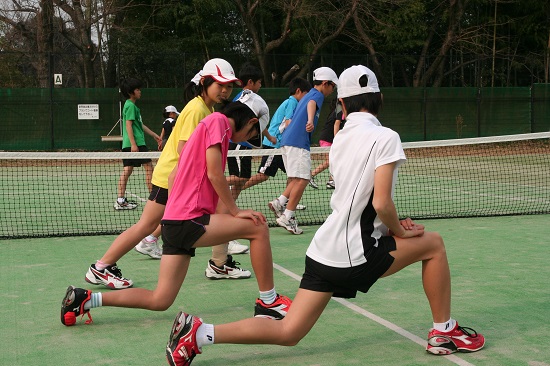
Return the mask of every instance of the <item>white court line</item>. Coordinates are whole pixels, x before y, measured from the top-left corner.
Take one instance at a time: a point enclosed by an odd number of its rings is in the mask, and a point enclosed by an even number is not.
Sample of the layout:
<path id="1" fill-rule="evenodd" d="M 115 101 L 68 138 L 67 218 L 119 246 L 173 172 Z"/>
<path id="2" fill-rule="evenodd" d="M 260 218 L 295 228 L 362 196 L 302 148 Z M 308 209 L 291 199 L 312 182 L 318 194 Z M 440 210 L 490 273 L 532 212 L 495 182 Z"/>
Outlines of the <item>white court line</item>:
<path id="1" fill-rule="evenodd" d="M 148 200 L 146 199 L 145 199 L 137 195 L 130 192 L 129 194 L 127 190 L 128 195 L 141 201 L 141 202 L 145 202 Z"/>
<path id="2" fill-rule="evenodd" d="M 360 307 L 344 299 L 333 297 L 332 300 L 337 302 L 351 310 L 368 318 L 391 330 L 416 343 L 425 348 L 426 346 L 426 340 L 419 337 L 392 323 Z M 455 355 L 446 355 L 444 356 L 433 356 L 436 357 L 443 357 L 459 366 L 475 366 Z M 302 280 L 300 276 L 275 263 L 273 263 L 274 268 L 286 275 L 298 281 Z"/>

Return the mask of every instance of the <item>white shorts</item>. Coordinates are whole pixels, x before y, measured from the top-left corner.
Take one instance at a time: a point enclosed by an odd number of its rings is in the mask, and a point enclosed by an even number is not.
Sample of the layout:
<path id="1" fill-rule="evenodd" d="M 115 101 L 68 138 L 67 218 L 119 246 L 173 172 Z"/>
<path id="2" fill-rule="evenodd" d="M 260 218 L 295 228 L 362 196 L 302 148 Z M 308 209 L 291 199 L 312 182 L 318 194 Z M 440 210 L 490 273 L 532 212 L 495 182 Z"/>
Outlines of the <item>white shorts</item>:
<path id="1" fill-rule="evenodd" d="M 300 148 L 291 146 L 282 146 L 281 149 L 283 153 L 283 160 L 286 170 L 287 176 L 290 178 L 299 178 L 309 180 L 311 177 L 311 162 L 310 151 L 305 149 Z"/>

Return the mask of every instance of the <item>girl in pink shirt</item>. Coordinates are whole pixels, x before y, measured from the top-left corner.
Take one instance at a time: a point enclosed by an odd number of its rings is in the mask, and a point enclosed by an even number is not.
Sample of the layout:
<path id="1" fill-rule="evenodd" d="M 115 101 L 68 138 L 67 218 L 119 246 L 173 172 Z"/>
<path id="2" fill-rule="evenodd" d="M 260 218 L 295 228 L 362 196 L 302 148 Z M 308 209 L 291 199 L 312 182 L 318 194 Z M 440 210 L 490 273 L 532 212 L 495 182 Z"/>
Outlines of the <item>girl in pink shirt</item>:
<path id="1" fill-rule="evenodd" d="M 177 297 L 186 275 L 191 257 L 195 255 L 195 248 L 210 246 L 241 238 L 250 240 L 251 246 L 250 254 L 252 265 L 255 271 L 261 296 L 255 301 L 255 316 L 274 319 L 283 319 L 292 301 L 287 297 L 276 293 L 273 278 L 273 267 L 268 228 L 265 216 L 257 211 L 239 209 L 232 196 L 224 174 L 227 157 L 229 140 L 240 142 L 258 137 L 269 121 L 269 112 L 265 100 L 248 90 L 237 102 L 230 103 L 219 113 L 213 113 L 201 121 L 185 145 L 180 156 L 174 181 L 169 194 L 162 223 L 163 253 L 161 260 L 157 287 L 153 290 L 134 288 L 105 293 L 93 293 L 89 290 L 69 286 L 62 304 L 61 315 L 62 323 L 69 326 L 74 324 L 78 315 L 89 314 L 89 309 L 100 306 L 139 308 L 161 311 L 168 309 Z"/>

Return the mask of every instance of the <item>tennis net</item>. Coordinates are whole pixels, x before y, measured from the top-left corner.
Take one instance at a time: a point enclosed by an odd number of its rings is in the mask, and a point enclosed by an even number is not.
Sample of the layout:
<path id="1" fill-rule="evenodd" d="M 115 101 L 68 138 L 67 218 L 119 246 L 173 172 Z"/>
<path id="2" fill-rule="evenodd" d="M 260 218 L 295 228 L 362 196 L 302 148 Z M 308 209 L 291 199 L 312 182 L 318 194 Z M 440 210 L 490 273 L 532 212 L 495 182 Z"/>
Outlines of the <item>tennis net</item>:
<path id="1" fill-rule="evenodd" d="M 550 132 L 482 138 L 403 143 L 408 161 L 400 167 L 398 181 L 395 192 L 395 201 L 400 216 L 416 219 L 495 216 L 550 213 Z M 122 168 L 121 159 L 137 154 L 138 158 L 152 158 L 154 164 L 161 153 L 35 152 L 0 152 L 0 176 L 2 188 L 0 194 L 0 239 L 36 237 L 114 234 L 122 232 L 138 221 L 148 197 L 143 168 L 135 168 L 128 182 L 126 193 L 128 198 L 139 204 L 135 210 L 115 210 L 113 206 L 117 196 L 117 184 Z M 297 216 L 300 225 L 322 224 L 330 212 L 330 198 L 333 191 L 325 187 L 330 175 L 327 169 L 316 177 L 319 188 L 306 187 Z M 243 191 L 236 202 L 242 208 L 251 208 L 265 213 L 271 226 L 276 226 L 275 218 L 266 204 L 280 195 L 285 188 L 286 175 L 280 171 L 275 177 Z M 246 150 L 242 151 L 230 151 L 230 156 L 252 156 L 252 175 L 256 172 L 262 155 L 278 153 L 278 150 Z M 312 148 L 312 168 L 322 163 L 329 148 Z"/>

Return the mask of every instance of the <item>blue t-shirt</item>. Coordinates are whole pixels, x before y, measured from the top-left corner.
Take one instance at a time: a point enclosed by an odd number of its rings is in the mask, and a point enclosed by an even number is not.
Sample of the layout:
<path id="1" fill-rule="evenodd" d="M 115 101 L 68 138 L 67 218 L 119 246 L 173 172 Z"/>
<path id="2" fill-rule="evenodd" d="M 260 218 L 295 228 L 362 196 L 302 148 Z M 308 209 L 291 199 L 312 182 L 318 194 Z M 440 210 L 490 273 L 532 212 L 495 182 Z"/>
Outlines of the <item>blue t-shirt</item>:
<path id="1" fill-rule="evenodd" d="M 321 108 L 324 100 L 324 96 L 321 92 L 314 88 L 312 88 L 299 102 L 296 108 L 291 122 L 282 135 L 281 146 L 292 146 L 308 150 L 310 150 L 311 138 L 313 132 L 306 132 L 306 126 L 308 117 L 307 112 L 307 106 L 310 100 L 313 100 L 317 106 L 313 123 L 316 128 Z"/>
<path id="2" fill-rule="evenodd" d="M 271 143 L 265 136 L 263 140 L 263 145 L 270 146 L 270 147 L 279 148 L 280 146 L 282 135 L 280 131 L 279 132 L 279 127 L 283 120 L 292 119 L 296 108 L 298 104 L 298 100 L 293 96 L 291 96 L 281 104 L 276 111 L 271 120 L 269 126 L 268 131 L 270 135 L 274 136 L 277 140 L 276 144 Z"/>

